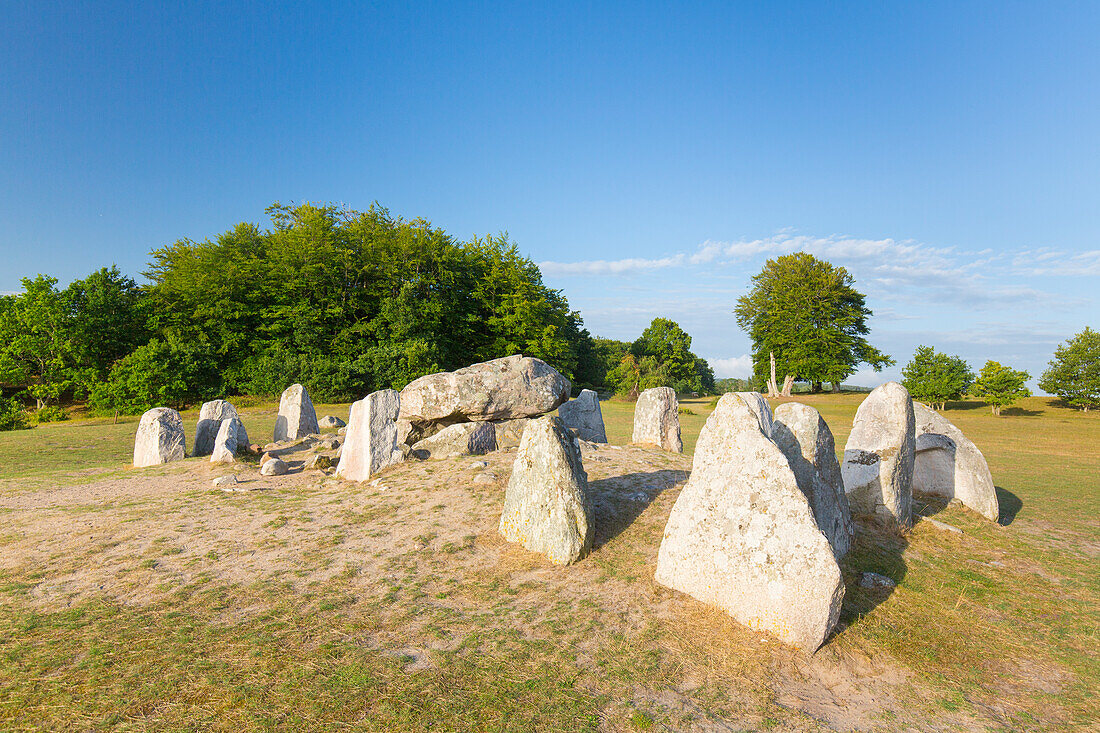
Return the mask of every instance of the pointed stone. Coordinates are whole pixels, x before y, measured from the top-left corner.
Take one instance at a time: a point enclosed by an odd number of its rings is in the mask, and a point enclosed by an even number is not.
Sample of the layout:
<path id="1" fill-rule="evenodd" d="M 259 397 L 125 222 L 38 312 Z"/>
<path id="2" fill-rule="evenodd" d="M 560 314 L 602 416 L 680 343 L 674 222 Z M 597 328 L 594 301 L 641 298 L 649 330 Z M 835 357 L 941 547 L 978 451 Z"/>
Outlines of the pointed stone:
<path id="1" fill-rule="evenodd" d="M 888 382 L 873 390 L 859 406 L 845 449 L 842 473 L 846 493 L 852 513 L 891 517 L 903 528 L 912 528 L 912 483 L 915 454 L 915 420 L 912 400 L 907 390 L 898 382 Z"/>
<path id="2" fill-rule="evenodd" d="M 658 555 L 655 581 L 722 609 L 750 628 L 766 631 L 788 644 L 813 652 L 825 641 L 838 620 L 844 593 L 843 579 L 832 548 L 820 529 L 784 453 L 762 429 L 758 406 L 736 394 L 724 395 L 702 430 L 695 451 L 692 472 L 672 509 Z"/>
<path id="3" fill-rule="evenodd" d="M 635 407 L 632 439 L 632 443 L 643 445 L 655 445 L 666 450 L 678 453 L 683 452 L 678 410 L 678 402 L 674 390 L 668 387 L 659 387 L 645 390 L 640 394 Z"/>
<path id="4" fill-rule="evenodd" d="M 274 442 L 297 439 L 320 432 L 315 409 L 305 388 L 300 384 L 294 384 L 285 390 L 281 397 L 279 411 L 274 431 Z"/>
<path id="5" fill-rule="evenodd" d="M 757 416 L 760 422 L 762 432 L 767 436 L 772 437 L 773 425 L 773 413 L 767 400 L 760 392 L 738 392 L 737 394 L 753 411 Z"/>
<path id="6" fill-rule="evenodd" d="M 854 527 L 839 465 L 836 456 L 834 438 L 828 426 L 817 410 L 807 405 L 792 402 L 782 404 L 776 408 L 772 425 L 772 437 L 788 459 L 799 486 L 809 501 L 819 528 L 828 539 L 838 560 L 848 553 L 854 534 Z"/>
<path id="7" fill-rule="evenodd" d="M 362 482 L 385 467 L 400 462 L 404 456 L 398 448 L 396 420 L 400 410 L 400 395 L 394 390 L 388 389 L 375 392 L 354 403 L 351 408 L 348 427 L 341 450 L 339 463 L 335 475 L 350 481 Z"/>
<path id="8" fill-rule="evenodd" d="M 214 463 L 221 463 L 226 464 L 235 462 L 235 458 L 238 448 L 238 437 L 243 429 L 238 418 L 234 417 L 221 421 L 221 426 L 214 441 L 214 445 L 210 460 Z"/>
<path id="9" fill-rule="evenodd" d="M 587 475 L 583 467 L 578 441 L 562 423 L 559 418 L 548 416 L 529 421 L 521 440 L 506 491 L 504 505 L 498 530 L 507 541 L 519 543 L 527 549 L 545 555 L 553 564 L 568 565 L 584 557 L 590 551 L 594 532 L 594 509 L 588 496 Z"/>
<path id="10" fill-rule="evenodd" d="M 186 458 L 184 427 L 180 415 L 174 408 L 158 407 L 145 412 L 141 417 L 135 438 L 133 461 L 134 467 L 144 467 L 162 464 Z"/>
<path id="11" fill-rule="evenodd" d="M 193 456 L 200 456 L 210 455 L 214 449 L 214 442 L 223 422 L 230 419 L 238 419 L 237 443 L 242 446 L 247 446 L 250 442 L 246 431 L 234 406 L 229 401 L 219 399 L 203 403 L 196 428 Z"/>
<path id="12" fill-rule="evenodd" d="M 916 426 L 916 452 L 912 487 L 913 493 L 940 496 L 958 501 L 994 522 L 999 521 L 999 502 L 988 465 L 981 451 L 950 421 L 921 403 L 913 403 Z"/>
<path id="13" fill-rule="evenodd" d="M 585 388 L 577 397 L 561 405 L 558 409 L 558 415 L 566 427 L 577 431 L 577 435 L 583 440 L 598 443 L 607 443 L 607 437 L 597 392 Z"/>

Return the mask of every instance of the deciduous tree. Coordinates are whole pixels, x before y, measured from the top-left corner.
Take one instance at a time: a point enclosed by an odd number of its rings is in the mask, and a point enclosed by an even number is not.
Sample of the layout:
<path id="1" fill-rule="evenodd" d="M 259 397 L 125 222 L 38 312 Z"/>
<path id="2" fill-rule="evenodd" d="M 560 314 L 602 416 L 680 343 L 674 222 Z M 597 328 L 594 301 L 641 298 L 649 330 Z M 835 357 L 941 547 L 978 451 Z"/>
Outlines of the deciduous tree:
<path id="1" fill-rule="evenodd" d="M 1025 383 L 1030 376 L 1027 372 L 1013 369 L 990 359 L 982 368 L 971 390 L 972 394 L 990 405 L 993 415 L 1000 415 L 1002 409 L 1031 394 Z"/>
<path id="2" fill-rule="evenodd" d="M 902 383 L 913 398 L 944 409 L 947 400 L 958 400 L 969 389 L 974 380 L 974 376 L 967 363 L 961 357 L 948 355 L 938 352 L 932 347 L 923 345 L 918 347 L 912 359 L 902 371 L 903 378 Z"/>
<path id="3" fill-rule="evenodd" d="M 1039 387 L 1046 392 L 1057 395 L 1063 402 L 1086 411 L 1094 407 L 1100 407 L 1100 334 L 1087 326 L 1083 331 L 1055 349 L 1054 357 L 1039 381 Z"/>

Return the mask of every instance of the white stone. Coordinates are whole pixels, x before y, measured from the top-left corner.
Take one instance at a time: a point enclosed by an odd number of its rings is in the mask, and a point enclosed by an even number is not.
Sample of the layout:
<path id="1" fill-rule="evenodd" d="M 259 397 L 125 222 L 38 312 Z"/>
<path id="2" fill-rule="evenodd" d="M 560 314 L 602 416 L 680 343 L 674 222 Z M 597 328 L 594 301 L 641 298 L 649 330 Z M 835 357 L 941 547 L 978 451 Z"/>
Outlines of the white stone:
<path id="1" fill-rule="evenodd" d="M 273 440 L 276 442 L 299 439 L 311 434 L 319 433 L 320 429 L 317 420 L 315 409 L 305 388 L 300 384 L 293 384 L 282 393 L 280 401 L 279 413 L 276 422 Z"/>
<path id="2" fill-rule="evenodd" d="M 854 527 L 839 465 L 836 455 L 833 435 L 818 411 L 807 405 L 791 402 L 776 407 L 770 435 L 787 457 L 801 489 L 809 501 L 819 528 L 828 539 L 838 560 L 849 551 L 854 535 Z"/>
<path id="3" fill-rule="evenodd" d="M 238 430 L 236 438 L 238 446 L 248 446 L 250 442 L 244 426 L 235 407 L 229 401 L 219 399 L 202 403 L 196 429 L 193 456 L 200 456 L 210 455 L 214 449 L 214 442 L 223 422 L 230 419 L 238 419 Z"/>
<path id="4" fill-rule="evenodd" d="M 857 409 L 852 430 L 846 443 L 842 471 L 843 480 L 852 514 L 878 515 L 892 518 L 903 528 L 912 527 L 912 483 L 915 452 L 915 420 L 912 400 L 906 389 L 898 382 L 888 382 L 873 390 Z"/>
<path id="5" fill-rule="evenodd" d="M 238 437 L 243 429 L 238 418 L 234 417 L 221 421 L 221 426 L 214 441 L 214 445 L 210 460 L 214 463 L 226 464 L 235 462 L 238 449 Z"/>
<path id="6" fill-rule="evenodd" d="M 675 503 L 666 526 L 657 561 L 656 581 L 720 608 L 750 628 L 770 632 L 786 643 L 813 652 L 824 642 L 838 621 L 845 587 L 832 547 L 817 525 L 814 514 L 783 451 L 763 432 L 758 407 L 735 394 L 723 395 L 699 436 L 690 476 Z"/>
<path id="7" fill-rule="evenodd" d="M 915 494 L 934 495 L 956 500 L 994 522 L 999 521 L 999 504 L 991 473 L 981 451 L 954 424 L 922 403 L 914 403 L 916 430 L 916 452 L 912 488 Z"/>
<path id="8" fill-rule="evenodd" d="M 220 487 L 237 485 L 239 481 L 235 475 L 230 474 L 230 475 L 221 476 L 213 479 L 212 485 L 216 487 Z"/>
<path id="9" fill-rule="evenodd" d="M 329 415 L 327 415 L 319 419 L 318 424 L 319 428 L 323 430 L 326 429 L 338 429 L 346 426 L 346 423 L 341 419 L 337 417 Z"/>
<path id="10" fill-rule="evenodd" d="M 271 458 L 262 464 L 260 471 L 261 475 L 270 476 L 274 476 L 287 474 L 289 470 L 288 464 L 280 459 L 276 458 Z"/>
<path id="11" fill-rule="evenodd" d="M 375 392 L 352 404 L 348 428 L 341 450 L 340 459 L 335 475 L 350 481 L 364 481 L 385 467 L 401 462 L 403 455 L 398 446 L 396 421 L 400 408 L 399 392 L 389 389 Z"/>
<path id="12" fill-rule="evenodd" d="M 597 392 L 585 388 L 576 398 L 561 405 L 558 409 L 558 414 L 564 425 L 568 428 L 576 430 L 578 435 L 581 439 L 596 443 L 608 443 Z"/>
<path id="13" fill-rule="evenodd" d="M 495 425 L 484 422 L 469 422 L 452 425 L 429 437 L 419 441 L 412 447 L 412 454 L 419 459 L 439 459 L 467 455 L 482 455 L 497 449 Z"/>
<path id="14" fill-rule="evenodd" d="M 753 411 L 757 416 L 760 422 L 761 430 L 767 436 L 772 437 L 773 427 L 773 413 L 767 400 L 760 392 L 738 392 L 737 394 Z"/>
<path id="15" fill-rule="evenodd" d="M 674 390 L 668 387 L 659 387 L 645 390 L 640 394 L 635 406 L 632 443 L 643 445 L 655 445 L 666 450 L 679 453 L 683 452 L 678 410 L 678 402 Z"/>
<path id="16" fill-rule="evenodd" d="M 181 417 L 176 410 L 164 407 L 158 407 L 145 412 L 141 417 L 135 438 L 133 461 L 134 467 L 144 467 L 162 464 L 186 458 L 184 429 Z"/>
<path id="17" fill-rule="evenodd" d="M 507 541 L 519 543 L 527 549 L 544 555 L 555 565 L 568 565 L 584 557 L 590 551 L 594 532 L 594 509 L 589 497 L 587 479 L 576 438 L 564 427 L 559 418 L 548 416 L 530 421 L 521 440 L 506 491 L 503 511 L 499 522 L 499 532 Z"/>

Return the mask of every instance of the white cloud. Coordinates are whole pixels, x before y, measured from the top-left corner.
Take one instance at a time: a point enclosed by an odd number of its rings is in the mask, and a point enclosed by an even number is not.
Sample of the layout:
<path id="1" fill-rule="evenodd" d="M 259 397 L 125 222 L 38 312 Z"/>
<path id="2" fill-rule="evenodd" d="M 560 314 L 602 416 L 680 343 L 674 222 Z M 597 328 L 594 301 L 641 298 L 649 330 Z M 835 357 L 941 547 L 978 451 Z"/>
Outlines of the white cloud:
<path id="1" fill-rule="evenodd" d="M 1100 275 L 1100 250 L 1090 250 L 1078 253 L 1069 253 L 1048 248 L 1021 251 L 1013 257 L 1012 264 L 1016 274 L 1027 276 L 1093 276 Z"/>
<path id="2" fill-rule="evenodd" d="M 656 270 L 679 266 L 685 262 L 685 255 L 679 254 L 674 256 L 656 259 L 633 258 L 617 260 L 595 260 L 564 263 L 549 261 L 538 263 L 544 275 L 559 276 L 579 276 L 621 275 L 635 272 Z"/>
<path id="3" fill-rule="evenodd" d="M 737 378 L 746 379 L 752 376 L 753 367 L 751 355 L 745 354 L 738 357 L 710 359 L 706 359 L 713 370 L 714 370 L 716 378 Z"/>

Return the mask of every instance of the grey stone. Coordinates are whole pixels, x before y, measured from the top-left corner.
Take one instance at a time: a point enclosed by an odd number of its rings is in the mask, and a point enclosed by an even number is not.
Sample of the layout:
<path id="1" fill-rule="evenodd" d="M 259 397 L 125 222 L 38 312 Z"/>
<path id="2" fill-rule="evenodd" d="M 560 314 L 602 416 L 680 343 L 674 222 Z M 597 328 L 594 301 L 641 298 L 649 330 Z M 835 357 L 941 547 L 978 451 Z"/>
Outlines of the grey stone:
<path id="1" fill-rule="evenodd" d="M 842 575 L 830 543 L 821 530 L 786 456 L 763 430 L 757 404 L 736 394 L 724 394 L 699 436 L 690 476 L 670 513 L 658 555 L 655 581 L 722 609 L 747 627 L 772 633 L 785 643 L 813 652 L 825 641 L 839 618 L 844 592 Z"/>
<path id="2" fill-rule="evenodd" d="M 518 447 L 527 426 L 533 418 L 522 418 L 513 420 L 495 421 L 490 422 L 495 427 L 497 449 Z"/>
<path id="3" fill-rule="evenodd" d="M 478 484 L 493 484 L 497 482 L 498 478 L 495 474 L 489 473 L 480 473 L 473 478 L 473 483 Z"/>
<path id="4" fill-rule="evenodd" d="M 412 448 L 413 454 L 420 459 L 437 459 L 468 455 L 482 455 L 496 450 L 496 433 L 493 424 L 481 422 L 471 422 L 452 425 L 435 434 L 416 443 Z"/>
<path id="5" fill-rule="evenodd" d="M 402 461 L 404 456 L 398 447 L 396 421 L 400 408 L 400 396 L 395 390 L 388 389 L 374 392 L 351 406 L 350 421 L 344 442 L 340 449 L 340 462 L 335 475 L 346 480 L 361 482 L 386 467 Z"/>
<path id="6" fill-rule="evenodd" d="M 133 466 L 138 467 L 154 466 L 186 458 L 185 435 L 182 420 L 177 410 L 164 407 L 158 407 L 145 412 L 142 416 L 136 433 L 133 456 Z"/>
<path id="7" fill-rule="evenodd" d="M 230 474 L 230 475 L 221 476 L 213 479 L 212 485 L 216 487 L 231 486 L 239 483 L 239 481 L 235 475 Z"/>
<path id="8" fill-rule="evenodd" d="M 860 581 L 860 586 L 866 589 L 892 589 L 896 587 L 896 582 L 886 576 L 872 572 L 863 572 Z"/>
<path id="9" fill-rule="evenodd" d="M 288 473 L 289 467 L 287 463 L 277 458 L 272 458 L 262 464 L 260 471 L 261 475 L 270 476 L 284 475 Z"/>
<path id="10" fill-rule="evenodd" d="M 583 389 L 578 397 L 563 404 L 558 408 L 558 415 L 566 427 L 576 430 L 577 436 L 584 440 L 596 443 L 607 443 L 605 427 L 599 402 L 598 394 L 594 390 Z"/>
<path id="11" fill-rule="evenodd" d="M 769 404 L 764 396 L 758 392 L 738 392 L 737 394 L 753 411 L 757 416 L 760 422 L 761 430 L 767 436 L 772 437 L 773 427 L 773 414 Z"/>
<path id="12" fill-rule="evenodd" d="M 959 534 L 963 534 L 963 531 L 959 528 L 953 525 L 930 518 L 927 518 L 922 521 L 928 521 L 931 526 L 942 531 Z"/>
<path id="13" fill-rule="evenodd" d="M 346 423 L 341 419 L 337 417 L 329 415 L 326 415 L 318 420 L 318 425 L 321 430 L 332 429 L 338 429 L 346 426 Z"/>
<path id="14" fill-rule="evenodd" d="M 333 457 L 327 454 L 322 453 L 313 456 L 306 462 L 305 467 L 306 469 L 317 470 L 325 470 L 331 468 L 334 464 Z"/>
<path id="15" fill-rule="evenodd" d="M 791 402 L 776 407 L 770 435 L 788 459 L 796 477 L 799 487 L 808 499 L 818 526 L 828 539 L 838 560 L 848 553 L 854 534 L 854 527 L 839 465 L 836 456 L 834 439 L 828 426 L 817 410 L 804 404 Z"/>
<path id="16" fill-rule="evenodd" d="M 214 445 L 210 460 L 214 463 L 226 464 L 235 462 L 238 448 L 238 437 L 243 429 L 238 418 L 234 417 L 221 421 L 221 425 L 214 441 Z"/>
<path id="17" fill-rule="evenodd" d="M 908 391 L 898 382 L 888 382 L 874 389 L 857 409 L 853 427 L 845 447 L 842 477 L 852 514 L 878 515 L 893 518 L 902 529 L 912 527 L 912 483 L 915 454 L 915 424 L 913 404 Z"/>
<path id="18" fill-rule="evenodd" d="M 954 424 L 922 403 L 913 403 L 916 428 L 916 451 L 912 487 L 914 494 L 934 495 L 956 500 L 994 522 L 999 521 L 999 504 L 989 467 L 980 450 Z"/>
<path id="19" fill-rule="evenodd" d="M 278 442 L 302 438 L 311 434 L 320 433 L 315 409 L 305 388 L 300 384 L 294 384 L 287 388 L 281 396 L 279 411 L 274 431 L 274 441 Z"/>
<path id="20" fill-rule="evenodd" d="M 196 429 L 193 456 L 200 456 L 210 455 L 214 449 L 215 438 L 225 420 L 235 419 L 239 422 L 236 439 L 238 446 L 246 446 L 250 443 L 248 435 L 236 409 L 231 403 L 225 400 L 219 399 L 202 403 Z"/>
<path id="21" fill-rule="evenodd" d="M 567 565 L 575 562 L 590 552 L 594 531 L 594 508 L 589 497 L 587 479 L 576 440 L 556 417 L 549 416 L 530 421 L 521 441 L 506 490 L 504 505 L 498 531 L 507 541 L 519 543 L 528 550 L 543 554 L 554 564 Z"/>
<path id="22" fill-rule="evenodd" d="M 678 402 L 674 390 L 668 387 L 659 387 L 645 390 L 640 394 L 635 407 L 632 439 L 632 443 L 643 445 L 654 445 L 669 451 L 679 453 L 683 452 L 678 410 Z"/>

